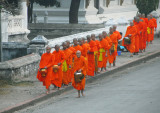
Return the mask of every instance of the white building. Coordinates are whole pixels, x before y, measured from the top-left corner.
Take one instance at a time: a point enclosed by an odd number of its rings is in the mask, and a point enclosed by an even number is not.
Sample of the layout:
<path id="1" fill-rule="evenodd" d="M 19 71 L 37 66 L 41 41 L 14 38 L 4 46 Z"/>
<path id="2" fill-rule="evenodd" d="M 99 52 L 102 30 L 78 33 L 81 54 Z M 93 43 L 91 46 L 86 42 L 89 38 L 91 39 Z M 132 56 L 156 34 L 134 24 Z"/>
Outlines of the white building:
<path id="1" fill-rule="evenodd" d="M 86 7 L 86 0 L 81 0 L 79 11 L 79 23 L 89 24 L 93 24 L 102 23 L 105 21 L 109 20 L 111 18 L 117 18 L 124 17 L 128 19 L 132 18 L 136 15 L 137 11 L 137 9 L 134 3 L 134 0 L 123 0 L 123 4 L 122 5 L 120 4 L 122 0 L 89 0 L 89 5 L 90 6 Z M 60 2 L 61 6 L 62 7 L 57 8 L 55 7 L 51 7 L 47 8 L 34 4 L 34 14 L 37 14 L 38 19 L 37 17 L 39 23 L 40 23 L 44 22 L 44 18 L 46 10 L 48 13 L 48 22 L 51 23 L 69 23 L 69 10 L 71 2 L 71 0 L 57 0 Z M 107 1 L 110 1 L 110 3 L 107 8 Z"/>
<path id="2" fill-rule="evenodd" d="M 28 25 L 27 18 L 27 5 L 25 0 L 21 0 L 21 3 L 22 7 L 20 15 L 13 16 L 6 13 L 2 12 L 1 20 L 3 21 L 1 21 L 2 27 L 2 42 L 29 42 L 28 37 L 27 39 L 27 35 L 31 32 L 26 28 L 28 27 L 27 23 Z"/>

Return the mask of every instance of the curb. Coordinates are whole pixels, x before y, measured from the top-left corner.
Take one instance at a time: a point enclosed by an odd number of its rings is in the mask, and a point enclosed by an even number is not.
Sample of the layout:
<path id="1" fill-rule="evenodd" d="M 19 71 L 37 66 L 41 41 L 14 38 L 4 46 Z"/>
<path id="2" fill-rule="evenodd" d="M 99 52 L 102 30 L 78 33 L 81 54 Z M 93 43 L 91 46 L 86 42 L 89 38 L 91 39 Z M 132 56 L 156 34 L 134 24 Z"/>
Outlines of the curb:
<path id="1" fill-rule="evenodd" d="M 138 58 L 135 60 L 134 61 L 130 61 L 120 66 L 118 66 L 115 68 L 106 72 L 99 74 L 98 75 L 88 79 L 86 79 L 86 83 L 89 83 L 101 78 L 105 77 L 123 70 L 123 69 L 127 68 L 132 67 L 139 64 L 148 61 L 146 60 L 150 60 L 156 57 L 159 57 L 160 55 L 160 51 L 155 51 L 157 52 L 151 53 L 149 54 L 140 58 Z M 23 109 L 27 107 L 32 106 L 39 102 L 46 100 L 50 98 L 61 94 L 74 88 L 71 86 L 69 86 L 67 87 L 55 92 L 51 92 L 50 94 L 44 94 L 39 96 L 35 98 L 24 102 L 11 107 L 5 109 L 1 111 L 0 112 L 1 113 L 9 113 L 17 111 Z"/>

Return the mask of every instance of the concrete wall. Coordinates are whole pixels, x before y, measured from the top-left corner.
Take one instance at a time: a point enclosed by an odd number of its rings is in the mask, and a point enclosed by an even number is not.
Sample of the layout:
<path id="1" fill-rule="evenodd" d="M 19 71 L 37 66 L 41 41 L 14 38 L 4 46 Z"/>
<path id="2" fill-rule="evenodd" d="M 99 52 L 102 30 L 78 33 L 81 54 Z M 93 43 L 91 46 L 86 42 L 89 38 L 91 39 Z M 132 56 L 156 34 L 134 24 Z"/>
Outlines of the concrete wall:
<path id="1" fill-rule="evenodd" d="M 94 25 L 86 24 L 45 24 L 39 23 L 37 24 L 29 24 L 29 25 L 28 29 L 29 28 L 31 32 L 28 36 L 29 39 L 31 40 L 38 35 L 43 35 L 48 39 L 53 39 L 59 37 L 66 36 L 79 33 L 88 31 L 96 29 L 102 28 L 106 27 L 102 24 L 94 24 L 96 25 L 92 24 Z"/>
<path id="2" fill-rule="evenodd" d="M 36 76 L 37 70 L 39 66 L 40 56 L 37 54 L 31 54 L 29 55 L 15 59 L 3 62 L 0 63 L 0 79 L 9 80 L 7 81 L 14 82 L 31 81 L 32 81 L 36 79 Z"/>
<path id="3" fill-rule="evenodd" d="M 5 61 L 20 57 L 27 55 L 27 52 L 28 44 L 26 43 L 10 42 L 3 42 L 3 61 Z"/>

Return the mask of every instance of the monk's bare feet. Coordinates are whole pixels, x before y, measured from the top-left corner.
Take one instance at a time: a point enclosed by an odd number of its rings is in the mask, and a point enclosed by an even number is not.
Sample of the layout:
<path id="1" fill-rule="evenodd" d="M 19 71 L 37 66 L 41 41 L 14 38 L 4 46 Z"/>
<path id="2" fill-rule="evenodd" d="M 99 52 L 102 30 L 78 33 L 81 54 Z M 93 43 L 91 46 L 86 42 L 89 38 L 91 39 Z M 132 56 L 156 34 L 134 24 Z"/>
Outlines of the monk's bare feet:
<path id="1" fill-rule="evenodd" d="M 130 55 L 130 57 L 133 57 L 133 55 Z"/>
<path id="2" fill-rule="evenodd" d="M 80 95 L 79 95 L 75 98 L 80 98 Z"/>
<path id="3" fill-rule="evenodd" d="M 49 94 L 50 92 L 49 88 L 48 90 L 47 88 L 46 94 Z"/>
<path id="4" fill-rule="evenodd" d="M 83 97 L 86 97 L 84 96 L 86 95 L 82 94 Z"/>
<path id="5" fill-rule="evenodd" d="M 103 69 L 103 72 L 106 72 L 106 69 Z"/>
<path id="6" fill-rule="evenodd" d="M 115 60 L 113 63 L 113 67 L 117 66 L 115 64 Z"/>
<path id="7" fill-rule="evenodd" d="M 100 67 L 98 70 L 98 73 L 102 72 L 101 71 Z"/>
<path id="8" fill-rule="evenodd" d="M 78 97 L 76 98 L 80 98 L 80 90 L 78 90 Z"/>

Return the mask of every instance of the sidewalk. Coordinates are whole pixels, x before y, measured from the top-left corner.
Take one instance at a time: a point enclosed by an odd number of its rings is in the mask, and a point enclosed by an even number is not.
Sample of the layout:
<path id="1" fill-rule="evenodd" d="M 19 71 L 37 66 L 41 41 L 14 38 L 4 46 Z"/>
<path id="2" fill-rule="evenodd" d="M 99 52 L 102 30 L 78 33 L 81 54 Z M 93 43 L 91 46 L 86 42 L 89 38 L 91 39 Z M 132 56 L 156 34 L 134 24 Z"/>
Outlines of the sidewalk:
<path id="1" fill-rule="evenodd" d="M 0 112 L 4 111 L 5 109 L 6 111 L 8 110 L 14 106 L 15 107 L 16 105 L 16 107 L 23 104 L 27 102 L 29 102 L 33 101 L 33 100 L 38 98 L 42 98 L 43 101 L 45 99 L 41 97 L 43 97 L 46 96 L 45 91 L 46 93 L 45 87 L 43 87 L 41 82 L 40 82 L 36 79 L 36 75 L 34 75 L 35 77 L 33 81 L 31 82 L 24 82 L 12 85 L 9 85 L 4 82 L 5 81 L 0 81 L 0 103 L 1 101 L 0 108 Z M 142 53 L 138 53 L 140 54 L 133 57 L 131 59 L 130 56 L 129 52 L 124 52 L 120 55 L 122 56 L 117 56 L 116 65 L 116 67 L 112 67 L 111 69 L 107 68 L 107 72 L 106 73 L 110 71 L 120 67 L 130 62 L 132 62 L 138 59 L 148 55 L 149 54 L 154 53 L 157 51 L 159 51 L 160 53 L 160 38 L 156 38 L 153 43 L 154 44 L 150 44 L 148 48 L 147 46 L 146 52 Z M 49 96 L 58 95 L 68 90 L 64 90 L 62 87 L 60 91 L 56 90 L 51 92 L 53 93 L 48 95 Z M 66 89 L 71 89 L 71 87 L 69 85 Z M 104 73 L 103 75 L 107 76 L 108 75 Z M 53 86 L 51 86 L 51 91 L 53 88 Z M 98 75 L 96 76 L 100 76 L 102 75 Z M 39 101 L 38 99 L 37 102 Z M 35 104 L 34 102 L 33 104 Z"/>

